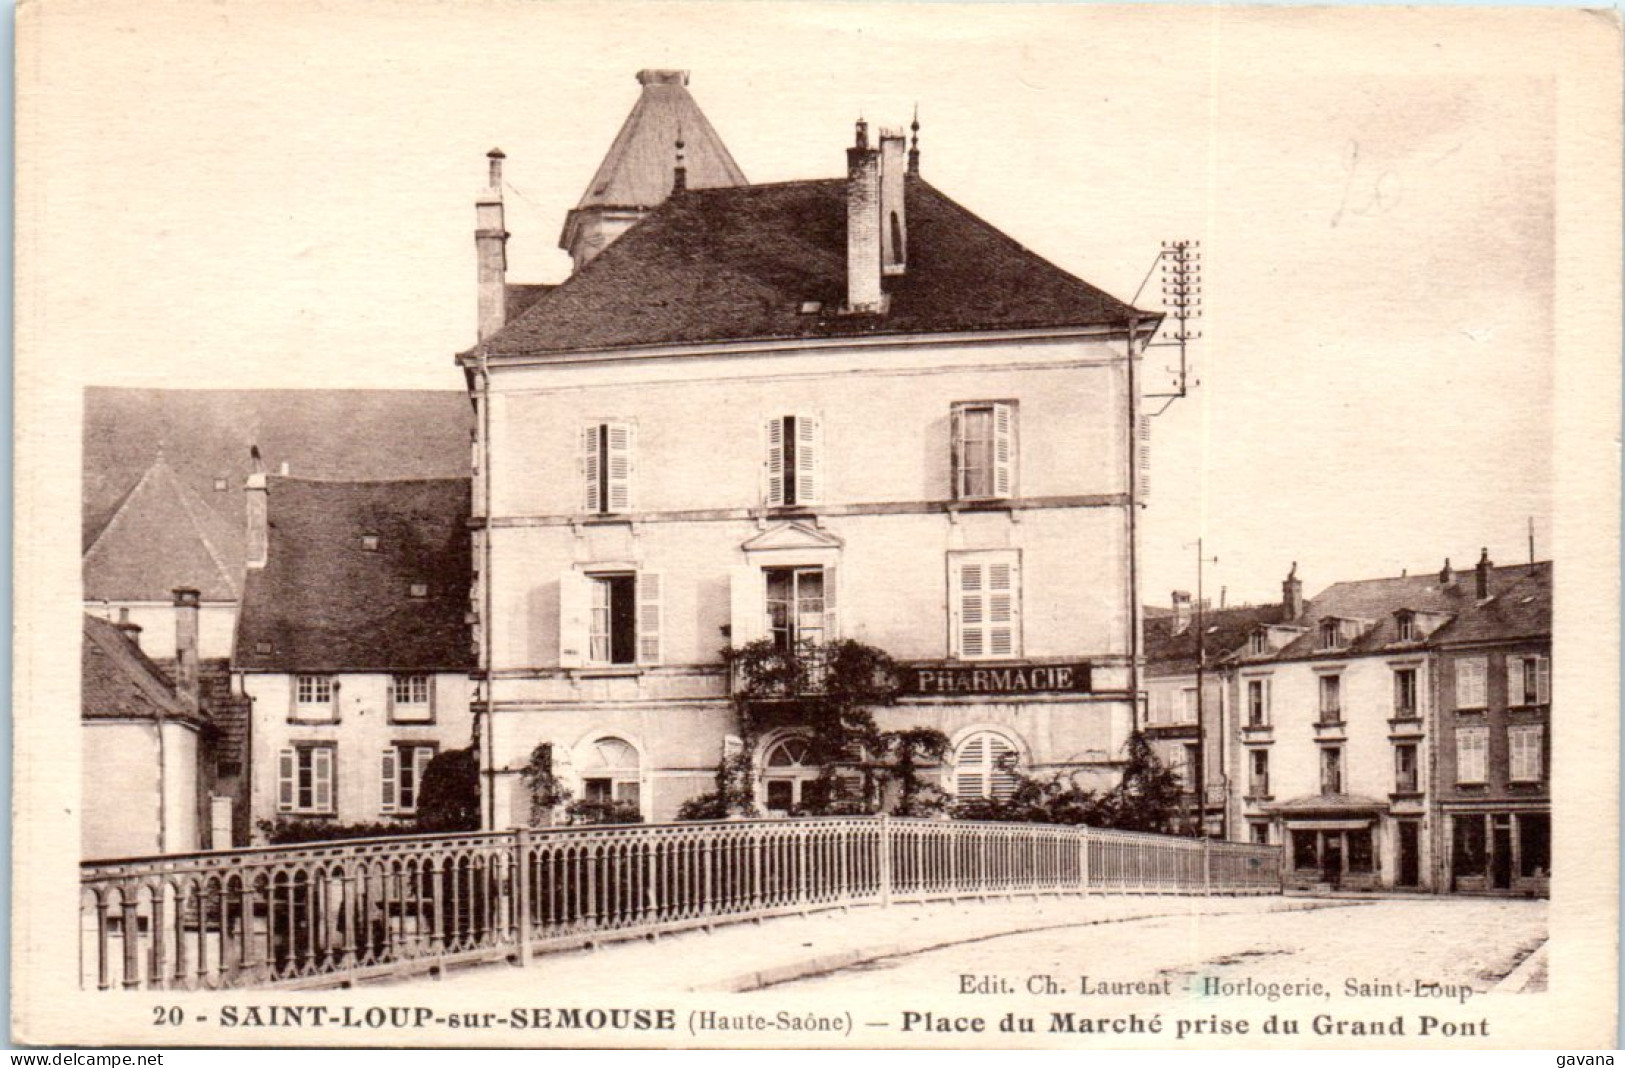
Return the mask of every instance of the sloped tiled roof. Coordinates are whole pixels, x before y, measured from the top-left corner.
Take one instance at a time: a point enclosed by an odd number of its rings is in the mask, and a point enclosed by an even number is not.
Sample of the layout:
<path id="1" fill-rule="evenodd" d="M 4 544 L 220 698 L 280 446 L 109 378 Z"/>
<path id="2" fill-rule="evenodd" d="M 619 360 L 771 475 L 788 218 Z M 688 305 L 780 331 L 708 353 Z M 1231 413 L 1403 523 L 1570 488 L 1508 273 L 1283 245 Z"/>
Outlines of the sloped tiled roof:
<path id="1" fill-rule="evenodd" d="M 473 423 L 468 397 L 463 391 L 359 390 L 207 390 L 96 388 L 86 389 L 84 397 L 82 497 L 83 547 L 88 549 L 160 451 L 180 482 L 235 530 L 244 524 L 243 482 L 249 472 L 249 448 L 256 443 L 273 473 L 286 461 L 296 477 L 355 480 L 465 477 L 469 469 L 469 436 Z M 241 534 L 228 551 L 228 571 L 241 573 Z"/>
<path id="2" fill-rule="evenodd" d="M 1490 589 L 1495 595 L 1490 601 L 1459 612 L 1452 621 L 1433 635 L 1433 640 L 1441 644 L 1515 640 L 1529 638 L 1549 638 L 1552 634 L 1552 593 L 1553 567 L 1550 560 L 1533 564 L 1495 569 Z M 1473 575 L 1469 571 L 1464 579 L 1470 584 Z"/>
<path id="3" fill-rule="evenodd" d="M 595 207 L 648 208 L 659 204 L 672 191 L 677 139 L 683 138 L 687 185 L 694 189 L 746 185 L 746 178 L 687 89 L 688 72 L 667 70 L 644 70 L 637 77 L 643 89 L 578 204 L 577 210 Z"/>
<path id="4" fill-rule="evenodd" d="M 86 600 L 133 601 L 168 601 L 176 587 L 196 587 L 205 601 L 235 601 L 240 591 L 244 530 L 204 503 L 197 493 L 181 481 L 161 452 L 122 501 L 81 559 Z"/>
<path id="5" fill-rule="evenodd" d="M 147 720 L 162 717 L 202 726 L 207 721 L 194 715 L 177 700 L 173 689 L 160 669 L 112 623 L 86 614 L 83 623 L 81 688 L 81 713 L 84 720 Z"/>
<path id="6" fill-rule="evenodd" d="M 1286 611 L 1282 603 L 1263 605 L 1246 605 L 1206 610 L 1203 614 L 1204 645 L 1208 664 L 1214 665 L 1245 644 L 1252 631 L 1259 626 L 1285 621 Z M 1171 613 L 1146 619 L 1144 623 L 1144 642 L 1148 671 L 1151 676 L 1184 675 L 1195 671 L 1197 659 L 1197 628 L 1193 611 L 1190 624 L 1180 633 L 1174 633 L 1175 619 Z"/>
<path id="7" fill-rule="evenodd" d="M 1480 603 L 1476 596 L 1476 574 L 1470 567 L 1455 572 L 1453 584 L 1443 585 L 1437 573 L 1352 581 L 1336 583 L 1312 599 L 1299 622 L 1309 630 L 1275 654 L 1274 660 L 1314 659 L 1377 652 L 1398 645 L 1395 613 L 1403 609 L 1452 615 L 1454 619 L 1432 635 L 1431 641 L 1462 640 L 1456 635 L 1467 634 L 1510 638 L 1521 628 L 1531 628 L 1527 635 L 1550 634 L 1550 562 L 1489 568 L 1488 599 Z M 1359 636 L 1338 650 L 1321 649 L 1318 624 L 1325 618 L 1354 619 L 1371 623 Z M 1520 586 L 1535 598 L 1531 603 L 1501 604 L 1502 598 Z M 1540 572 L 1544 571 L 1545 608 L 1534 607 L 1542 600 Z"/>
<path id="8" fill-rule="evenodd" d="M 846 182 L 836 179 L 688 191 L 672 196 L 585 266 L 476 348 L 492 355 L 546 355 L 644 345 L 1076 326 L 1121 326 L 1132 313 L 1151 326 L 1159 316 L 1135 309 L 1042 259 L 913 175 L 904 182 L 909 252 L 908 272 L 882 280 L 891 303 L 885 315 L 839 315 L 846 288 Z M 819 312 L 802 314 L 803 302 L 820 302 Z"/>
<path id="9" fill-rule="evenodd" d="M 233 661 L 237 670 L 330 672 L 408 670 L 465 670 L 473 665 L 468 623 L 471 565 L 469 532 L 470 484 L 468 479 L 361 482 L 327 482 L 272 476 L 269 480 L 269 547 L 266 567 L 248 572 Z M 378 536 L 376 551 L 365 548 L 362 535 Z M 426 596 L 412 596 L 415 583 L 427 586 Z"/>
<path id="10" fill-rule="evenodd" d="M 241 762 L 247 757 L 248 725 L 253 703 L 247 696 L 233 692 L 230 660 L 226 658 L 203 658 L 199 664 L 199 683 L 200 699 L 204 713 L 217 730 L 216 754 Z M 152 661 L 173 689 L 177 664 L 173 658 Z"/>

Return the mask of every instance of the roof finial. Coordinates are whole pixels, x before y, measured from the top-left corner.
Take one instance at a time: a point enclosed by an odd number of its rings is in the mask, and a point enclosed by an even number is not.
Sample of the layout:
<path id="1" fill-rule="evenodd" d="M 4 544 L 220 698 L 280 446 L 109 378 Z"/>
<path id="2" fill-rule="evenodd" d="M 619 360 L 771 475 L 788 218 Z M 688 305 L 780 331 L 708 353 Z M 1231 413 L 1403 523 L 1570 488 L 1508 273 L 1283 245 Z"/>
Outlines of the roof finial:
<path id="1" fill-rule="evenodd" d="M 912 141 L 908 156 L 907 173 L 911 175 L 919 175 L 919 133 L 920 125 L 918 115 L 918 106 L 917 101 L 914 106 L 912 122 L 910 128 L 912 132 Z"/>
<path id="2" fill-rule="evenodd" d="M 674 171 L 673 193 L 683 192 L 686 188 L 685 143 L 681 123 L 679 123 L 675 145 L 676 151 L 676 163 Z"/>

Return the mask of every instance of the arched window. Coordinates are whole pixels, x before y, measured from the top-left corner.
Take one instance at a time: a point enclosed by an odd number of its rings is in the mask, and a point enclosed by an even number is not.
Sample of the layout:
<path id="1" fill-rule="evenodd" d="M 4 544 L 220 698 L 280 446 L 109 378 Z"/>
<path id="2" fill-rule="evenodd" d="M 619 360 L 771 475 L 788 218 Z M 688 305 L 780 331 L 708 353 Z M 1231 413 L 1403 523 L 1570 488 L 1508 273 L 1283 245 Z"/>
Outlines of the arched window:
<path id="1" fill-rule="evenodd" d="M 767 750 L 763 764 L 763 777 L 765 793 L 765 806 L 769 811 L 786 812 L 803 803 L 803 794 L 807 784 L 817 779 L 821 769 L 812 759 L 811 744 L 806 738 L 791 736 L 779 740 Z"/>
<path id="2" fill-rule="evenodd" d="M 614 801 L 636 807 L 640 805 L 640 760 L 636 749 L 623 739 L 607 736 L 597 740 L 587 747 L 585 759 L 578 764 L 585 800 L 600 802 Z"/>
<path id="3" fill-rule="evenodd" d="M 965 801 L 983 799 L 1003 800 L 1011 796 L 1018 782 L 1016 770 L 1018 752 L 1008 738 L 991 731 L 983 731 L 971 735 L 960 743 L 954 753 L 954 795 L 957 800 Z"/>

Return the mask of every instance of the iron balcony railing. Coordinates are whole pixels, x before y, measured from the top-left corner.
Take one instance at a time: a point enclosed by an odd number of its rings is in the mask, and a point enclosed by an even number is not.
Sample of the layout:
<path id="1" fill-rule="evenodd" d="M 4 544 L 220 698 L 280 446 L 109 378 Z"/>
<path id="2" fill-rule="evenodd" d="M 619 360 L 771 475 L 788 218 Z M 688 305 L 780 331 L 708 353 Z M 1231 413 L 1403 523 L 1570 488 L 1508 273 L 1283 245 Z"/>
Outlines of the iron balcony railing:
<path id="1" fill-rule="evenodd" d="M 1087 893 L 1270 894 L 1281 892 L 1279 848 L 1062 826 L 905 819 L 878 816 L 590 827 L 391 838 L 84 863 L 80 907 L 81 985 L 103 989 L 198 989 L 335 986 L 485 960 L 527 961 L 531 953 L 629 936 L 823 909 L 984 896 Z"/>

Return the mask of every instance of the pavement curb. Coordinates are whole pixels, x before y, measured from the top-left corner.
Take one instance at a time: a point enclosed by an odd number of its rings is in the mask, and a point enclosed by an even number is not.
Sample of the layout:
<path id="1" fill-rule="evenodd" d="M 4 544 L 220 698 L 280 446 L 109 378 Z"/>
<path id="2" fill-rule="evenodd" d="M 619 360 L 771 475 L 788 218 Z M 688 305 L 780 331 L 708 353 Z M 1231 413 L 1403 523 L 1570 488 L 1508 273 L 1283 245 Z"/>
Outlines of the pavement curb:
<path id="1" fill-rule="evenodd" d="M 1544 942 L 1489 991 L 1494 994 L 1524 994 L 1531 981 L 1546 964 L 1549 944 L 1549 940 Z"/>

